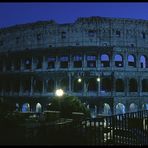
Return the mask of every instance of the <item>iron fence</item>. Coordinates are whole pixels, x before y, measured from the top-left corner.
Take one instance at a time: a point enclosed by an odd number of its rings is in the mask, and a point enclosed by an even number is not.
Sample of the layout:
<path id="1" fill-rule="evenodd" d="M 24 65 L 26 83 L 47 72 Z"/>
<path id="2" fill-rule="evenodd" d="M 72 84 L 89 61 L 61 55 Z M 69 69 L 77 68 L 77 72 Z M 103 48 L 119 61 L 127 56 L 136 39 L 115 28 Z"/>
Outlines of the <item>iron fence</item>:
<path id="1" fill-rule="evenodd" d="M 51 122 L 47 121 L 45 122 L 37 121 L 33 123 L 27 123 L 23 125 L 8 127 L 5 128 L 3 127 L 0 128 L 1 133 L 0 136 L 2 140 L 0 144 L 21 144 L 26 145 L 24 144 L 47 145 L 148 145 L 148 111 L 144 110 L 146 111 L 142 111 L 117 115 L 107 116 L 99 116 L 95 118 L 69 119 L 61 119 L 57 121 Z"/>

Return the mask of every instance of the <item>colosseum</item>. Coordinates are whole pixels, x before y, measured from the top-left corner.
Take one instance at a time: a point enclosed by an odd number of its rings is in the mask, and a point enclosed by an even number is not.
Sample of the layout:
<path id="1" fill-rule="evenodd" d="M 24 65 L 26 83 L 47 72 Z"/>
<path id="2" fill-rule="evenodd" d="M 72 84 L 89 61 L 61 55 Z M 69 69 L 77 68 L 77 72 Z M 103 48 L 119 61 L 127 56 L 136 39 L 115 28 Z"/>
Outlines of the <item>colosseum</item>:
<path id="1" fill-rule="evenodd" d="M 148 20 L 121 18 L 97 17 L 80 17 L 74 23 L 59 24 L 52 20 L 46 21 L 39 21 L 34 23 L 22 24 L 0 29 L 0 100 L 14 105 L 17 110 L 24 112 L 30 111 L 35 112 L 41 112 L 45 110 L 55 94 L 55 90 L 59 89 L 63 89 L 65 94 L 72 96 L 77 96 L 91 111 L 92 116 L 96 116 L 98 114 L 106 114 L 104 115 L 118 114 L 128 112 L 133 112 L 141 110 L 148 109 Z"/>

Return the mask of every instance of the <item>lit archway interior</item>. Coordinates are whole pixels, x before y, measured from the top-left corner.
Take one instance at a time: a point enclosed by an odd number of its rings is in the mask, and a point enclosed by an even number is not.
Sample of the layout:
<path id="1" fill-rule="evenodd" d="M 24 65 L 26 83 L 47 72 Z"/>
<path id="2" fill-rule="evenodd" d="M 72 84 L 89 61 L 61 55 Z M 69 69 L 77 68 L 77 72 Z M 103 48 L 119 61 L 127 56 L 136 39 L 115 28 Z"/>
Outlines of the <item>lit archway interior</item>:
<path id="1" fill-rule="evenodd" d="M 104 107 L 103 114 L 107 115 L 111 115 L 111 109 L 109 104 L 105 103 L 104 102 Z"/>
<path id="2" fill-rule="evenodd" d="M 37 103 L 36 106 L 36 112 L 40 113 L 42 110 L 41 104 L 39 103 Z"/>
<path id="3" fill-rule="evenodd" d="M 148 103 L 146 103 L 142 105 L 142 110 L 148 110 Z"/>
<path id="4" fill-rule="evenodd" d="M 121 104 L 123 103 L 118 103 L 116 106 L 116 114 L 124 114 L 125 112 L 125 105 Z"/>
<path id="5" fill-rule="evenodd" d="M 24 103 L 26 104 L 23 104 L 22 108 L 22 112 L 29 112 L 30 111 L 30 107 L 29 103 Z"/>
<path id="6" fill-rule="evenodd" d="M 129 109 L 130 112 L 137 112 L 138 111 L 138 107 L 135 103 L 131 103 Z"/>

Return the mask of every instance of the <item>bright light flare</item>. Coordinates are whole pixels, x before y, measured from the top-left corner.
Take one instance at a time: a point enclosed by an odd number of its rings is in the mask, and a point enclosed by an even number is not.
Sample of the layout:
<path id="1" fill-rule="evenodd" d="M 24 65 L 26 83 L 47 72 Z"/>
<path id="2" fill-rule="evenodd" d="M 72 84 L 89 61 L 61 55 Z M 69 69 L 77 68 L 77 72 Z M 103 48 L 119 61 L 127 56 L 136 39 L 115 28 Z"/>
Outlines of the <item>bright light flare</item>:
<path id="1" fill-rule="evenodd" d="M 60 97 L 64 95 L 64 91 L 61 89 L 57 89 L 56 92 L 55 91 L 56 96 Z"/>
<path id="2" fill-rule="evenodd" d="M 81 77 L 80 79 L 79 77 L 78 82 L 81 83 L 82 81 Z"/>
<path id="3" fill-rule="evenodd" d="M 98 76 L 97 81 L 100 82 L 100 78 Z"/>

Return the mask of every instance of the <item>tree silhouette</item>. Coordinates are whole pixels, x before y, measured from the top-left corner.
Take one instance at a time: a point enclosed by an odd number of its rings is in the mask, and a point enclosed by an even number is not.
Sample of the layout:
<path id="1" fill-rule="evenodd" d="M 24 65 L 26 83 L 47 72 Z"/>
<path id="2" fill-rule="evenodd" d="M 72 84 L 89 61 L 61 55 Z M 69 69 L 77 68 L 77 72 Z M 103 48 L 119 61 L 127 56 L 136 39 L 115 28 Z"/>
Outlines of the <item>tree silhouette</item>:
<path id="1" fill-rule="evenodd" d="M 69 116 L 73 113 L 71 112 L 79 112 L 84 113 L 84 115 L 88 117 L 89 115 L 90 117 L 90 111 L 88 109 L 77 97 L 73 96 L 64 96 L 60 97 L 54 97 L 51 103 L 49 110 L 56 111 L 60 111 L 62 116 Z"/>

